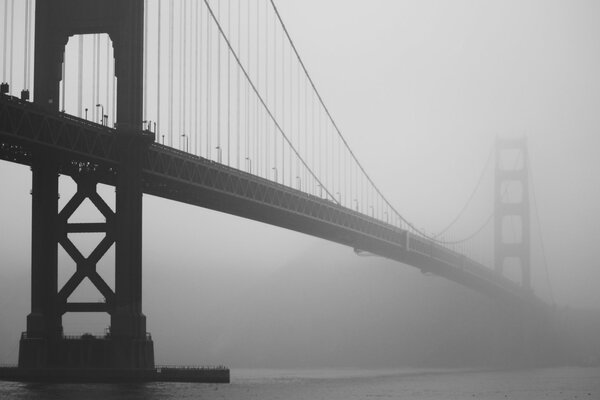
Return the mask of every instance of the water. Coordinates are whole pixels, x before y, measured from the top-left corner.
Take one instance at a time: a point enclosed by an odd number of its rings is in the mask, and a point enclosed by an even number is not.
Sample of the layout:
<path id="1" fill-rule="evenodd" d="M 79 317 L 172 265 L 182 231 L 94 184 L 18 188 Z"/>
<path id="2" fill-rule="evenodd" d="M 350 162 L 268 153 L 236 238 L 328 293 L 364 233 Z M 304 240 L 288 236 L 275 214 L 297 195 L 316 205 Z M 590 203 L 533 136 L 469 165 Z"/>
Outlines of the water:
<path id="1" fill-rule="evenodd" d="M 353 370 L 349 369 L 333 370 L 232 370 L 232 383 L 228 385 L 165 383 L 135 384 L 65 384 L 55 385 L 0 382 L 0 399 L 146 399 L 259 399 L 263 400 L 280 399 L 342 399 L 346 400 L 361 399 L 415 399 L 420 400 L 489 399 L 550 400 L 581 399 L 600 400 L 600 368 L 556 368 L 552 369 L 509 371 L 422 370 L 409 369 L 401 370 Z"/>

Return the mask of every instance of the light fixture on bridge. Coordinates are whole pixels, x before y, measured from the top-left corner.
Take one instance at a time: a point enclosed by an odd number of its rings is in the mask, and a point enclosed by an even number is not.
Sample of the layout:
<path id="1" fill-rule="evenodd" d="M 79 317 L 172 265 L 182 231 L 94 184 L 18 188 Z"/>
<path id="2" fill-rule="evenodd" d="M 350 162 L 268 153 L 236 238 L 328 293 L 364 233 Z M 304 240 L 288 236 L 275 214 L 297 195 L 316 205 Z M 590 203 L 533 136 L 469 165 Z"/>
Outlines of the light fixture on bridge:
<path id="1" fill-rule="evenodd" d="M 104 118 L 103 120 L 104 112 L 104 106 L 101 104 L 96 104 L 96 108 L 100 107 L 101 109 L 101 120 L 100 122 L 103 126 L 104 124 Z"/>

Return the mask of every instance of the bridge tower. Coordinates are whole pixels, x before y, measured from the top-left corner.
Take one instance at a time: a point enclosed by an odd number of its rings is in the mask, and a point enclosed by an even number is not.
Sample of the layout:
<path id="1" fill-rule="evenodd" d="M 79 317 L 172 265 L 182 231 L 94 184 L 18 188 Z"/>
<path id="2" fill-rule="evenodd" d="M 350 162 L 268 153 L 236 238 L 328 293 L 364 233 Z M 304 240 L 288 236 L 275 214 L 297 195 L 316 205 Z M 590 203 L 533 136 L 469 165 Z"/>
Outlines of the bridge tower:
<path id="1" fill-rule="evenodd" d="M 530 249 L 530 212 L 528 178 L 528 167 L 529 168 L 526 137 L 514 139 L 496 139 L 495 207 L 494 247 L 495 255 L 495 268 L 498 273 L 503 274 L 505 261 L 512 258 L 519 261 L 521 270 L 521 282 L 524 289 L 531 290 Z M 519 239 L 513 242 L 506 241 L 504 234 L 510 223 Z M 520 198 L 514 201 L 509 201 L 504 199 L 505 190 L 511 190 L 514 195 L 515 190 L 520 193 Z M 516 156 L 516 161 L 507 158 L 502 156 Z"/>
<path id="2" fill-rule="evenodd" d="M 95 191 L 100 172 L 93 162 L 49 155 L 41 150 L 32 150 L 32 232 L 31 311 L 27 318 L 27 330 L 20 341 L 19 366 L 25 368 L 150 368 L 154 366 L 153 342 L 146 332 L 146 319 L 142 312 L 142 195 L 141 160 L 148 141 L 142 133 L 143 81 L 143 48 L 144 0 L 37 0 L 35 18 L 34 103 L 52 112 L 58 112 L 60 83 L 64 50 L 70 36 L 79 34 L 108 33 L 113 43 L 115 58 L 115 73 L 118 79 L 117 102 L 117 138 L 120 163 L 116 171 L 109 171 L 116 188 L 116 211 L 112 211 Z M 110 332 L 102 339 L 68 339 L 63 336 L 62 315 L 67 312 L 106 312 L 110 314 Z M 59 213 L 58 206 L 58 176 L 66 164 L 77 165 L 80 173 L 74 177 L 78 191 Z M 68 296 L 88 277 L 105 298 L 103 303 L 68 303 Z M 104 232 L 105 237 L 94 251 L 85 259 L 68 237 L 68 233 L 81 233 Z M 87 197 L 106 218 L 106 223 L 69 223 L 68 219 Z M 114 243 L 115 247 L 115 284 L 114 293 L 96 272 L 96 263 Z M 78 269 L 62 288 L 58 288 L 58 247 L 59 243 L 76 263 Z"/>

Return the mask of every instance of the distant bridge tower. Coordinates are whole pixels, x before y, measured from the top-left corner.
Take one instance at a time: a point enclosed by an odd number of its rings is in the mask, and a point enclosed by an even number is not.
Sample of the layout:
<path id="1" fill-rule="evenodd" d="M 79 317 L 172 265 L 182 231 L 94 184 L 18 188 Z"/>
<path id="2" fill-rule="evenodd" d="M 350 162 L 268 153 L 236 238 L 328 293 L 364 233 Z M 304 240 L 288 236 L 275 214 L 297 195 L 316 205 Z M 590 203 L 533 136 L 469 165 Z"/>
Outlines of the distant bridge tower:
<path id="1" fill-rule="evenodd" d="M 20 341 L 19 366 L 27 368 L 81 367 L 126 368 L 148 368 L 154 366 L 153 343 L 146 333 L 146 320 L 142 312 L 142 195 L 141 160 L 148 141 L 142 133 L 143 71 L 143 50 L 144 0 L 36 0 L 35 33 L 34 102 L 49 111 L 58 112 L 60 83 L 64 50 L 69 37 L 76 34 L 107 33 L 113 41 L 115 60 L 115 73 L 118 78 L 117 103 L 117 135 L 119 164 L 116 170 L 101 170 L 93 161 L 62 156 L 52 156 L 40 149 L 32 149 L 32 273 L 31 313 L 27 316 L 27 331 Z M 67 312 L 108 312 L 111 318 L 110 334 L 102 340 L 64 339 L 62 329 L 62 315 Z M 67 167 L 80 171 L 73 176 L 78 186 L 77 194 L 58 212 L 59 174 Z M 87 197 L 106 218 L 106 223 L 69 223 L 68 219 Z M 96 272 L 96 264 L 113 244 L 115 244 L 115 285 L 114 292 Z M 88 257 L 84 257 L 69 238 L 69 233 L 92 233 L 105 233 L 104 239 Z M 105 298 L 98 303 L 71 303 L 69 297 L 85 278 L 89 279 Z M 58 287 L 57 276 L 59 243 L 76 263 L 76 272 L 62 288 Z M 116 186 L 116 212 L 110 209 L 96 191 L 96 184 L 108 181 Z"/>
<path id="2" fill-rule="evenodd" d="M 526 137 L 515 139 L 497 139 L 496 144 L 495 204 L 495 222 L 494 235 L 495 269 L 500 274 L 504 273 L 505 262 L 510 259 L 518 260 L 520 265 L 522 286 L 527 289 L 531 289 L 530 250 L 530 206 L 529 202 L 528 173 L 529 164 L 528 159 Z M 506 233 L 510 228 L 514 229 L 516 237 L 514 241 L 510 242 L 506 240 Z M 520 198 L 509 200 L 504 197 L 509 192 L 514 195 L 520 193 Z"/>

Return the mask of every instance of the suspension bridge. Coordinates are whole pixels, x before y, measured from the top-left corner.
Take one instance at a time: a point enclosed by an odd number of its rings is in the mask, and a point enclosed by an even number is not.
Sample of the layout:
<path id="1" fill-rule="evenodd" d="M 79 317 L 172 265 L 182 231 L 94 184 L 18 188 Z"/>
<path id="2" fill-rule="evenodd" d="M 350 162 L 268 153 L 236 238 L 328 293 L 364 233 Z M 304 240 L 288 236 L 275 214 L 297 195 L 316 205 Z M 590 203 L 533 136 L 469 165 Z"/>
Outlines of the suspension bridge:
<path id="1" fill-rule="evenodd" d="M 463 238 L 447 236 L 466 208 L 443 230 L 435 235 L 416 228 L 386 197 L 358 159 L 330 113 L 273 0 L 135 0 L 125 1 L 107 0 L 4 0 L 2 92 L 0 99 L 0 159 L 32 167 L 32 304 L 20 345 L 19 366 L 29 368 L 77 366 L 146 369 L 154 365 L 153 341 L 146 331 L 146 318 L 142 312 L 142 194 L 149 194 L 274 225 L 345 245 L 358 252 L 378 255 L 448 279 L 518 307 L 543 308 L 545 303 L 531 290 L 529 172 L 525 139 L 498 140 L 496 144 L 495 205 L 481 227 Z M 64 339 L 61 316 L 73 312 L 101 312 L 110 314 L 111 326 L 98 354 L 81 355 L 81 342 Z M 494 221 L 494 254 L 490 264 L 464 251 Z M 69 297 L 87 277 L 105 298 L 97 303 L 69 301 Z M 111 288 L 97 271 L 96 264 L 115 245 L 115 285 Z M 65 285 L 59 288 L 57 276 L 59 245 L 78 266 Z M 70 222 L 70 218 L 87 198 L 103 216 L 104 222 Z M 72 240 L 73 235 L 99 233 L 105 236 L 87 258 Z M 59 210 L 59 175 L 71 176 L 77 185 L 76 194 Z M 504 218 L 515 217 L 520 220 L 520 240 L 507 243 L 503 237 Z M 505 260 L 517 258 L 522 276 L 517 282 L 502 274 Z M 97 191 L 99 183 L 116 187 L 116 206 L 113 210 Z M 506 202 L 508 181 L 521 185 L 520 201 Z M 517 163 L 506 168 L 499 162 L 504 152 L 517 151 Z"/>

